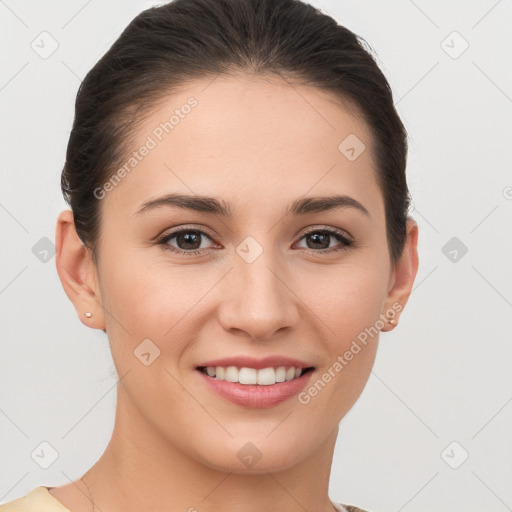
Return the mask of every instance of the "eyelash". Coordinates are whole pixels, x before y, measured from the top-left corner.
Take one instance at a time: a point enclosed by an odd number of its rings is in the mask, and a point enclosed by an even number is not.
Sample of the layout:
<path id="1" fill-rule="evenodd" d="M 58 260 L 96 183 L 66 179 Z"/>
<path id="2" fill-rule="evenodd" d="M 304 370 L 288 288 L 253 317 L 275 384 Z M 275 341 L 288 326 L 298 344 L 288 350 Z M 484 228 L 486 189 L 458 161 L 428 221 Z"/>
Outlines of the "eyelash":
<path id="1" fill-rule="evenodd" d="M 299 241 L 311 234 L 316 233 L 328 234 L 335 238 L 342 244 L 330 248 L 317 250 L 308 248 L 304 248 L 305 251 L 316 255 L 343 251 L 348 249 L 352 246 L 354 246 L 354 242 L 345 236 L 344 232 L 331 228 L 321 228 L 312 230 L 303 234 L 299 240 Z M 212 241 L 212 238 L 208 234 L 201 230 L 193 228 L 185 228 L 163 235 L 157 240 L 157 244 L 162 245 L 164 249 L 172 252 L 189 256 L 200 254 L 209 249 L 188 250 L 188 251 L 178 249 L 169 245 L 167 242 L 184 232 L 195 232 L 205 236 Z"/>

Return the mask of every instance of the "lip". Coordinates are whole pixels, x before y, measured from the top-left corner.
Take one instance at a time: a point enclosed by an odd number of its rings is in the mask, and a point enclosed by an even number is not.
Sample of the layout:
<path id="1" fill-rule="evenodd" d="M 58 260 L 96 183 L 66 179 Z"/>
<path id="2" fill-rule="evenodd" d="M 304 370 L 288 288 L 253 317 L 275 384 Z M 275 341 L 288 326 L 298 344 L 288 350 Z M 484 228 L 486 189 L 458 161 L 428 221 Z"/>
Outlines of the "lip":
<path id="1" fill-rule="evenodd" d="M 272 367 L 276 368 L 280 366 L 300 368 L 304 369 L 313 367 L 313 365 L 303 361 L 285 356 L 269 356 L 262 358 L 257 358 L 242 355 L 207 361 L 197 366 L 197 367 L 220 366 L 224 367 L 231 366 L 235 366 L 239 368 L 245 367 L 257 369 Z"/>
<path id="2" fill-rule="evenodd" d="M 306 385 L 314 372 L 313 368 L 294 380 L 272 384 L 274 385 L 246 385 L 218 379 L 209 376 L 196 369 L 196 373 L 200 376 L 211 391 L 235 404 L 245 407 L 259 409 L 273 407 L 298 394 Z"/>

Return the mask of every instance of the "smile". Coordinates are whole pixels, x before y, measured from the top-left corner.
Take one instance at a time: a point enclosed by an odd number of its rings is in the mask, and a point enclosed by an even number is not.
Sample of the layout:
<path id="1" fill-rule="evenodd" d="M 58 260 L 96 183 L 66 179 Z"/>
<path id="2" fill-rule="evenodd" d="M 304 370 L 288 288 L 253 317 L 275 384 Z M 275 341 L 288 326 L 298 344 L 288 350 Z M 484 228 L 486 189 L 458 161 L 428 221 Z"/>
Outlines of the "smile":
<path id="1" fill-rule="evenodd" d="M 231 365 L 227 366 L 208 366 L 197 367 L 195 372 L 210 391 L 216 395 L 237 405 L 246 408 L 270 408 L 288 400 L 302 391 L 314 374 L 314 367 L 305 367 L 283 366 L 256 368 L 243 366 L 239 367 Z"/>
<path id="2" fill-rule="evenodd" d="M 258 385 L 267 386 L 289 381 L 299 378 L 302 375 L 313 368 L 286 367 L 284 366 L 263 368 L 259 369 L 244 367 L 229 366 L 225 367 L 221 366 L 209 366 L 207 367 L 199 367 L 199 370 L 210 377 L 219 380 L 246 385 Z"/>

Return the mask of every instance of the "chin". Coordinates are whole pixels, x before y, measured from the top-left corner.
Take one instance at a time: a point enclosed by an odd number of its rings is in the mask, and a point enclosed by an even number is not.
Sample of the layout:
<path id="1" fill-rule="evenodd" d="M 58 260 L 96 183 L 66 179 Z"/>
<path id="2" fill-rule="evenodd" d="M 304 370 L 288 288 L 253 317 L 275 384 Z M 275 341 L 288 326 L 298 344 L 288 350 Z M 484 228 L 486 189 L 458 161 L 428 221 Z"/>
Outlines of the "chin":
<path id="1" fill-rule="evenodd" d="M 271 440 L 272 434 L 265 439 L 266 434 L 261 434 L 261 431 L 253 437 L 247 436 L 237 436 L 213 444 L 211 439 L 204 441 L 204 449 L 195 445 L 196 460 L 205 466 L 219 471 L 240 474 L 262 474 L 284 471 L 300 463 L 308 457 L 306 446 L 302 441 L 299 442 L 297 437 L 285 439 L 280 435 Z M 226 437 L 230 437 L 226 432 Z"/>

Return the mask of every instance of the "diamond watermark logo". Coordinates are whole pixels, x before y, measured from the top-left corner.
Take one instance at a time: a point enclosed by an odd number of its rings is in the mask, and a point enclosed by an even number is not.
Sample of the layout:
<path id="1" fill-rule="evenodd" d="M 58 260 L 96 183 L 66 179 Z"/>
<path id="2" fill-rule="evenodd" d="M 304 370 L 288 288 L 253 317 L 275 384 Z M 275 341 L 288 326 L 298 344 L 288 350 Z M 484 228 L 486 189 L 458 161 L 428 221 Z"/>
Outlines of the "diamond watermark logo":
<path id="1" fill-rule="evenodd" d="M 252 443 L 248 442 L 238 451 L 237 456 L 242 463 L 248 467 L 252 467 L 262 458 L 262 454 L 258 448 Z"/>
<path id="2" fill-rule="evenodd" d="M 43 263 L 47 263 L 55 254 L 55 246 L 53 242 L 49 238 L 45 236 L 40 239 L 32 248 L 32 253 Z"/>
<path id="3" fill-rule="evenodd" d="M 443 254 L 453 263 L 458 263 L 465 255 L 468 251 L 468 247 L 457 237 L 452 237 L 441 249 Z"/>
<path id="4" fill-rule="evenodd" d="M 31 43 L 31 47 L 34 52 L 38 54 L 40 58 L 44 59 L 48 59 L 58 48 L 59 44 L 55 38 L 51 34 L 46 31 L 42 31 Z"/>
<path id="5" fill-rule="evenodd" d="M 354 134 L 350 134 L 339 144 L 338 148 L 341 153 L 350 161 L 354 161 L 365 151 L 366 147 L 364 143 Z"/>
<path id="6" fill-rule="evenodd" d="M 159 357 L 161 352 L 158 346 L 149 339 L 144 339 L 133 351 L 134 355 L 146 366 L 150 365 Z"/>
<path id="7" fill-rule="evenodd" d="M 236 251 L 238 255 L 248 263 L 254 262 L 263 252 L 263 248 L 252 236 L 248 236 L 237 246 Z"/>
<path id="8" fill-rule="evenodd" d="M 452 441 L 441 453 L 441 457 L 447 465 L 453 469 L 457 469 L 469 458 L 469 454 L 465 448 L 461 444 L 456 441 Z"/>
<path id="9" fill-rule="evenodd" d="M 47 441 L 42 441 L 31 453 L 31 457 L 41 468 L 46 469 L 49 467 L 58 459 L 59 455 L 56 449 Z"/>
<path id="10" fill-rule="evenodd" d="M 469 44 L 465 38 L 457 31 L 452 31 L 441 43 L 441 47 L 453 60 L 457 59 L 469 48 Z"/>

